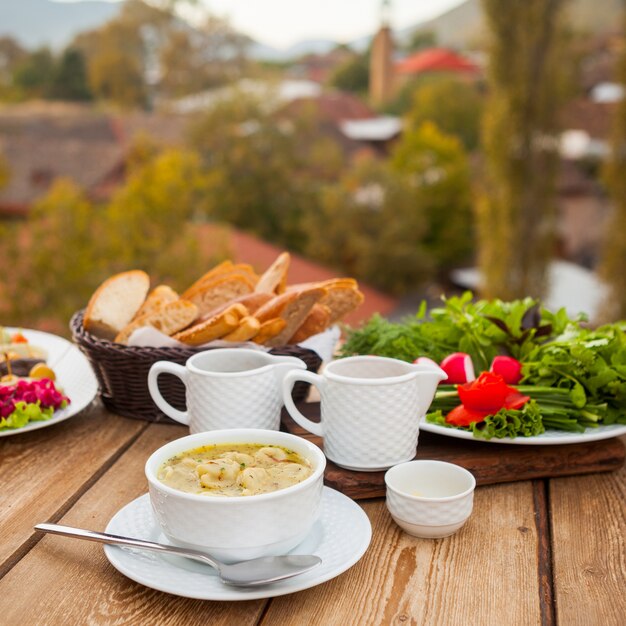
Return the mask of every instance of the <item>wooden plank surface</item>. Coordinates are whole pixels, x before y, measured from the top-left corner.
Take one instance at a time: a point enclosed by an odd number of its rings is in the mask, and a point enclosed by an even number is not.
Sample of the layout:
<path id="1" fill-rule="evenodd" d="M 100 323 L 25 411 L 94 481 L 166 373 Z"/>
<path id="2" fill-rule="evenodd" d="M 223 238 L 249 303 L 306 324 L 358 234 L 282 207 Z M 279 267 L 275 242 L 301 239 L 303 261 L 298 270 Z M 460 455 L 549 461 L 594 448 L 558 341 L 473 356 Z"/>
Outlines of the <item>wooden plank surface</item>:
<path id="1" fill-rule="evenodd" d="M 236 625 L 257 624 L 266 604 L 265 600 L 237 603 L 197 601 L 151 590 L 128 579 L 111 566 L 105 557 L 102 545 L 46 535 L 0 582 L 0 622 L 4 624 L 44 624 L 48 626 L 74 624 L 182 625 L 187 624 Z M 148 490 L 143 468 L 149 454 L 168 441 L 189 433 L 184 427 L 152 424 L 110 470 L 97 481 L 59 522 L 68 525 L 103 530 L 110 519 L 121 507 Z"/>
<path id="2" fill-rule="evenodd" d="M 28 547 L 28 541 L 32 534 L 33 524 L 58 516 L 71 505 L 74 495 L 89 484 L 116 458 L 116 454 L 133 440 L 148 424 L 115 416 L 106 412 L 96 404 L 81 414 L 58 424 L 27 433 L 11 435 L 0 439 L 0 475 L 2 479 L 0 497 L 0 576 Z"/>
<path id="3" fill-rule="evenodd" d="M 547 446 L 507 445 L 458 439 L 420 431 L 416 459 L 437 459 L 455 463 L 471 471 L 480 485 L 601 472 L 615 471 L 623 467 L 626 457 L 626 448 L 618 438 L 580 444 Z M 385 496 L 384 472 L 355 472 L 341 468 L 329 461 L 325 474 L 326 484 L 355 499 Z M 295 423 L 284 410 L 281 421 L 287 431 L 305 438 L 323 447 L 322 439 L 310 433 Z M 319 419 L 319 403 L 299 404 L 304 415 L 315 420 Z"/>
<path id="4" fill-rule="evenodd" d="M 613 474 L 550 480 L 550 492 L 554 581 L 557 621 L 561 624 L 586 626 L 596 624 L 621 626 L 626 623 L 626 468 Z"/>
<path id="5" fill-rule="evenodd" d="M 436 541 L 414 538 L 400 530 L 390 517 L 382 500 L 360 503 L 370 518 L 373 528 L 373 542 L 361 561 L 341 576 L 320 586 L 289 596 L 273 599 L 261 623 L 265 626 L 313 624 L 336 625 L 389 624 L 426 626 L 511 624 L 517 626 L 541 624 L 540 593 L 538 582 L 538 540 L 534 517 L 532 484 L 528 481 L 483 488 L 476 489 L 474 513 L 465 526 L 454 536 Z"/>

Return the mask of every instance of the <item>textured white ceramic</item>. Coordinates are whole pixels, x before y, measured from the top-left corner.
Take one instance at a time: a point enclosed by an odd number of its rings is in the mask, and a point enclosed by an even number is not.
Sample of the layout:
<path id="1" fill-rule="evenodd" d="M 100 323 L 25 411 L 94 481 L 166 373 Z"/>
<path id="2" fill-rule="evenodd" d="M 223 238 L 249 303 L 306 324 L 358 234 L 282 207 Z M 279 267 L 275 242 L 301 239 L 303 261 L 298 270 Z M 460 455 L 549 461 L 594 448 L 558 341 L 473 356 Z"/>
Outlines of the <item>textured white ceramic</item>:
<path id="1" fill-rule="evenodd" d="M 173 419 L 190 426 L 191 433 L 228 428 L 258 428 L 278 430 L 280 426 L 280 413 L 283 405 L 281 387 L 282 379 L 288 371 L 296 369 L 306 370 L 306 364 L 299 358 L 287 356 L 277 356 L 261 351 L 238 348 L 225 348 L 203 351 L 189 358 L 184 366 L 165 361 L 156 362 L 149 371 L 148 384 L 152 398 L 160 409 Z M 157 380 L 160 373 L 169 373 L 179 377 L 186 386 L 187 411 L 177 410 L 164 399 L 159 390 Z"/>
<path id="2" fill-rule="evenodd" d="M 97 380 L 86 357 L 81 353 L 75 345 L 58 336 L 39 331 L 14 328 L 5 328 L 9 333 L 22 332 L 31 344 L 44 349 L 47 353 L 47 362 L 54 371 L 57 379 L 55 384 L 63 390 L 64 394 L 70 398 L 71 402 L 66 408 L 56 411 L 51 419 L 46 421 L 32 422 L 21 428 L 4 431 L 0 431 L 0 437 L 17 434 L 51 426 L 78 414 L 88 406 L 96 396 L 98 389 Z"/>
<path id="3" fill-rule="evenodd" d="M 163 446 L 151 455 L 146 464 L 145 471 L 148 480 L 150 497 L 156 518 L 163 532 L 173 544 L 205 550 L 220 560 L 230 562 L 286 553 L 303 540 L 319 515 L 324 470 L 326 462 L 324 455 L 318 447 L 302 438 L 287 433 L 258 429 L 229 429 L 193 434 L 173 441 Z M 166 460 L 177 454 L 203 446 L 226 443 L 230 444 L 247 443 L 284 446 L 296 452 L 311 462 L 313 474 L 298 484 L 274 492 L 244 497 L 224 497 L 181 492 L 164 484 L 156 478 L 158 470 Z"/>
<path id="4" fill-rule="evenodd" d="M 601 425 L 596 428 L 589 428 L 582 433 L 550 429 L 540 435 L 533 436 L 484 440 L 475 438 L 471 432 L 457 429 L 449 428 L 437 424 L 427 423 L 424 417 L 419 424 L 421 430 L 455 438 L 498 444 L 525 445 L 558 445 L 583 443 L 602 440 L 620 436 L 626 435 L 626 425 L 622 424 Z"/>
<path id="5" fill-rule="evenodd" d="M 223 584 L 212 568 L 191 560 L 111 546 L 104 546 L 105 554 L 114 567 L 129 578 L 139 583 L 158 590 L 189 598 L 222 601 L 250 600 L 284 595 L 313 587 L 339 575 L 356 563 L 366 551 L 371 539 L 371 526 L 368 518 L 359 505 L 343 494 L 326 487 L 323 490 L 319 518 L 301 544 L 292 550 L 290 554 L 314 554 L 322 558 L 322 564 L 314 569 L 299 576 L 259 588 L 237 588 Z M 123 508 L 109 521 L 106 532 L 160 542 L 168 542 L 154 517 L 148 494 L 144 494 Z"/>
<path id="6" fill-rule="evenodd" d="M 419 417 L 424 414 L 432 401 L 438 383 L 446 378 L 445 373 L 435 365 L 417 365 L 394 359 L 374 356 L 358 356 L 334 361 L 327 365 L 321 375 L 305 371 L 288 372 L 283 383 L 283 398 L 287 409 L 295 421 L 309 431 L 324 438 L 324 451 L 327 457 L 338 465 L 352 470 L 379 471 L 414 458 L 419 434 Z M 307 419 L 297 408 L 291 398 L 291 388 L 299 379 L 317 386 L 321 400 L 321 423 L 315 423 Z"/>
<path id="7" fill-rule="evenodd" d="M 431 460 L 419 460 L 400 464 L 388 470 L 385 475 L 387 507 L 394 520 L 408 533 L 422 538 L 435 538 L 444 537 L 452 534 L 462 527 L 471 514 L 473 506 L 473 496 L 476 483 L 474 476 L 467 470 L 455 464 Z"/>

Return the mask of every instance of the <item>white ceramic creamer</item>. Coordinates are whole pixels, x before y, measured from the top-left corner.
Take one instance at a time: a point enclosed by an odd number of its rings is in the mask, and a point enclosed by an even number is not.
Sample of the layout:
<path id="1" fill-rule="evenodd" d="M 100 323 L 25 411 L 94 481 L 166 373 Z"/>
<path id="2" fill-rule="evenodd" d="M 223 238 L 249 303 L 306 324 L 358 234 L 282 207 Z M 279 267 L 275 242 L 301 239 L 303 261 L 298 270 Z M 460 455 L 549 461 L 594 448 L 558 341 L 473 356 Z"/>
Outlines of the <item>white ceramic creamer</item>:
<path id="1" fill-rule="evenodd" d="M 281 385 L 286 374 L 293 370 L 306 370 L 306 364 L 296 357 L 272 355 L 262 351 L 238 348 L 204 350 L 190 357 L 184 366 L 166 361 L 160 361 L 152 365 L 148 377 L 148 384 L 151 396 L 158 407 L 171 418 L 189 426 L 192 433 L 231 428 L 253 428 L 278 430 L 280 425 L 280 415 L 283 404 Z M 163 397 L 158 387 L 157 377 L 163 373 L 169 373 L 179 377 L 186 386 L 187 411 L 181 411 L 171 406 Z"/>
<path id="2" fill-rule="evenodd" d="M 305 429 L 324 438 L 324 451 L 328 459 L 347 469 L 367 471 L 379 471 L 415 458 L 419 429 L 419 422 L 432 402 L 438 383 L 447 378 L 446 374 L 435 364 L 413 364 L 394 359 L 374 356 L 356 356 L 330 362 L 321 375 L 305 371 L 288 372 L 283 383 L 283 398 L 287 409 L 295 421 Z M 306 418 L 297 408 L 291 399 L 291 389 L 298 380 L 309 382 L 318 388 L 321 398 L 321 421 L 317 424 Z"/>

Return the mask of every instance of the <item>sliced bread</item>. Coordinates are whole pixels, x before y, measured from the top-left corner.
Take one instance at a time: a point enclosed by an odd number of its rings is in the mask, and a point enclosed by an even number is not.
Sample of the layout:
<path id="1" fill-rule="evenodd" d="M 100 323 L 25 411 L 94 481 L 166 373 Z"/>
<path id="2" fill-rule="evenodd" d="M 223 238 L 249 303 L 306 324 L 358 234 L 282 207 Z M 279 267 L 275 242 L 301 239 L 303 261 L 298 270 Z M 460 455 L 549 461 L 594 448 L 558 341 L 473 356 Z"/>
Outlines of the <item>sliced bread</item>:
<path id="1" fill-rule="evenodd" d="M 85 311 L 83 324 L 86 330 L 101 338 L 112 339 L 128 325 L 143 303 L 149 290 L 150 280 L 148 275 L 140 270 L 131 270 L 114 275 L 107 279 L 99 286 L 90 299 Z"/>
<path id="2" fill-rule="evenodd" d="M 299 343 L 316 334 L 323 332 L 328 326 L 330 322 L 331 313 L 328 307 L 320 303 L 316 303 L 295 333 L 290 339 L 290 343 Z"/>
<path id="3" fill-rule="evenodd" d="M 159 285 L 149 293 L 145 301 L 135 315 L 133 319 L 136 319 L 145 315 L 156 311 L 168 303 L 173 302 L 179 299 L 179 295 L 172 288 L 167 285 Z"/>
<path id="4" fill-rule="evenodd" d="M 218 315 L 198 323 L 175 334 L 172 338 L 188 345 L 197 346 L 221 338 L 235 330 L 239 326 L 241 318 L 239 310 L 235 304 Z"/>
<path id="5" fill-rule="evenodd" d="M 200 284 L 196 289 L 186 291 L 183 297 L 197 305 L 199 310 L 199 316 L 203 316 L 223 305 L 230 302 L 243 295 L 250 293 L 254 290 L 254 285 L 252 281 L 247 278 L 242 274 L 237 273 L 229 276 L 218 277 L 215 280 Z"/>
<path id="6" fill-rule="evenodd" d="M 187 327 L 196 319 L 198 311 L 196 305 L 188 301 L 181 299 L 176 300 L 165 304 L 160 307 L 137 318 L 125 327 L 115 338 L 115 342 L 125 344 L 127 344 L 128 340 L 133 332 L 138 329 L 147 326 L 153 327 L 167 335 L 172 335 Z"/>
<path id="7" fill-rule="evenodd" d="M 314 305 L 322 299 L 326 292 L 323 288 L 314 287 L 296 291 L 287 292 L 277 296 L 257 310 L 255 316 L 262 323 L 274 318 L 279 317 L 285 320 L 286 324 L 282 331 L 267 341 L 265 345 L 272 347 L 286 344 L 305 320 Z"/>
<path id="8" fill-rule="evenodd" d="M 210 270 L 197 280 L 188 288 L 183 293 L 181 297 L 188 299 L 189 294 L 197 292 L 205 286 L 214 282 L 219 279 L 241 275 L 255 286 L 258 280 L 258 276 L 250 265 L 246 264 L 234 264 L 229 261 L 225 261 L 214 268 Z"/>
<path id="9" fill-rule="evenodd" d="M 287 279 L 287 275 L 289 268 L 291 258 L 289 252 L 282 252 L 276 259 L 268 269 L 262 274 L 257 283 L 255 289 L 256 292 L 281 294 L 286 290 Z"/>

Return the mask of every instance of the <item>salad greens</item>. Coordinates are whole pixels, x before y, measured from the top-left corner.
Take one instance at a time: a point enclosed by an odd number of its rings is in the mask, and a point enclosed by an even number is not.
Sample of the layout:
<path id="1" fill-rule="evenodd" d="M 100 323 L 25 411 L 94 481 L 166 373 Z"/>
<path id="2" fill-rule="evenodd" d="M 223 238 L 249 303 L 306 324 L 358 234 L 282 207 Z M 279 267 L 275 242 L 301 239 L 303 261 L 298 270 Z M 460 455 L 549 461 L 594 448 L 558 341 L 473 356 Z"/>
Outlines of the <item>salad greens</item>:
<path id="1" fill-rule="evenodd" d="M 626 321 L 593 329 L 585 327 L 586 317 L 570 318 L 564 309 L 552 312 L 542 307 L 538 301 L 528 298 L 507 302 L 499 300 L 475 300 L 469 291 L 458 297 L 444 298 L 442 306 L 428 310 L 424 301 L 416 315 L 400 323 L 389 322 L 378 315 L 373 316 L 362 328 L 350 330 L 341 352 L 342 356 L 357 354 L 373 354 L 392 357 L 411 362 L 422 355 L 439 362 L 452 353 L 461 351 L 470 355 L 477 374 L 488 370 L 496 355 L 509 355 L 521 361 L 523 378 L 516 390 L 531 397 L 531 401 L 519 410 L 504 409 L 469 428 L 478 437 L 530 436 L 551 428 L 581 432 L 601 424 L 626 423 Z M 451 427 L 445 420 L 446 414 L 461 402 L 454 387 L 441 385 L 427 417 L 429 421 Z"/>

